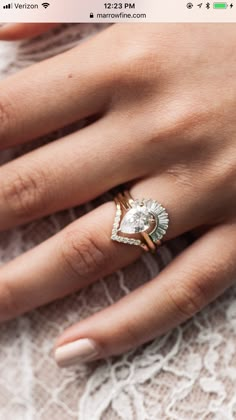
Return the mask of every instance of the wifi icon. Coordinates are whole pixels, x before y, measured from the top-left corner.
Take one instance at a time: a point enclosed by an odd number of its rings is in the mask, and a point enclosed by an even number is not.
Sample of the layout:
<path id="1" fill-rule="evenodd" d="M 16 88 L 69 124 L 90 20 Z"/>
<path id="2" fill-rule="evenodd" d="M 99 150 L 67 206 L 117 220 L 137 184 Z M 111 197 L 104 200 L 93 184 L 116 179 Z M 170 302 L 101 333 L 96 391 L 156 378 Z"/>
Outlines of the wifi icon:
<path id="1" fill-rule="evenodd" d="M 41 4 L 43 5 L 42 6 L 46 9 L 50 6 L 50 4 L 46 2 L 45 2 Z"/>

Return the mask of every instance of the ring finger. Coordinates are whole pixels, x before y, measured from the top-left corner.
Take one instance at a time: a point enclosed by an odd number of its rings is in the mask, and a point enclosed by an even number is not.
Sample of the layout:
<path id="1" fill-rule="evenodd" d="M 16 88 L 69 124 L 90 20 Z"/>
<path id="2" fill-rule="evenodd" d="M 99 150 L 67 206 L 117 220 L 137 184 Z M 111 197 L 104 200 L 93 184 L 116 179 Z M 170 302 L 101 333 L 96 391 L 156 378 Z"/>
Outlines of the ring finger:
<path id="1" fill-rule="evenodd" d="M 142 251 L 139 247 L 119 244 L 110 239 L 115 210 L 114 203 L 107 203 L 73 223 L 56 235 L 32 250 L 3 266 L 0 270 L 1 281 L 0 286 L 0 319 L 7 319 L 64 296 L 82 288 L 101 277 L 111 273 L 130 263 L 140 255 Z M 168 209 L 170 216 L 170 225 L 168 233 L 168 239 L 180 234 L 187 229 L 184 220 L 192 220 L 192 224 L 198 224 L 183 206 L 181 212 L 174 217 L 176 204 L 174 190 L 169 188 L 169 195 L 163 201 L 161 196 L 150 195 L 150 198 L 157 198 Z M 146 193 L 155 192 L 157 179 L 151 181 Z M 143 196 L 143 188 L 141 183 L 138 193 L 139 183 L 133 189 L 138 197 Z"/>

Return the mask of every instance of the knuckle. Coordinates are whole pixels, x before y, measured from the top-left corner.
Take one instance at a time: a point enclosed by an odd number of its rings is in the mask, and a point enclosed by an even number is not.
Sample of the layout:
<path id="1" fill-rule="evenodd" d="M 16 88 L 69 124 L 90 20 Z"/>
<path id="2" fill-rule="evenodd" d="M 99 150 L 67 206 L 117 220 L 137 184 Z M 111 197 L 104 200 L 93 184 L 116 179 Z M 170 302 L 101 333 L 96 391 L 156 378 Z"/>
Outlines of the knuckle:
<path id="1" fill-rule="evenodd" d="M 137 322 L 134 321 L 136 320 L 126 320 L 126 323 L 123 330 L 122 331 L 122 335 L 123 337 L 125 333 L 125 343 L 126 341 L 128 347 L 131 348 L 134 346 L 136 346 L 142 343 L 143 339 L 143 335 L 141 335 L 140 330 L 140 324 L 137 319 Z"/>
<path id="2" fill-rule="evenodd" d="M 181 188 L 188 189 L 189 191 L 193 190 L 195 195 L 196 193 L 196 188 L 198 187 L 198 183 L 193 179 L 192 173 L 187 164 L 183 163 L 178 163 L 174 165 L 173 165 L 166 169 L 166 173 L 170 178 L 172 183 L 173 183 Z"/>
<path id="3" fill-rule="evenodd" d="M 129 92 L 130 100 L 140 98 L 140 102 L 150 95 L 153 90 L 154 81 L 159 73 L 159 67 L 157 61 L 156 63 L 154 52 L 153 54 L 147 46 L 146 49 L 142 43 L 131 48 L 126 44 L 122 50 L 122 55 L 117 55 L 116 60 L 117 64 L 114 71 L 115 87 L 113 86 L 113 92 L 117 101 L 117 93 Z M 118 99 L 120 99 L 119 95 Z"/>
<path id="4" fill-rule="evenodd" d="M 44 192 L 45 190 L 44 185 L 46 181 L 42 172 L 36 171 L 32 172 L 31 170 L 26 171 L 22 170 L 22 173 L 20 170 L 16 171 L 14 170 L 6 174 L 2 186 L 2 191 L 3 197 L 6 203 L 9 208 L 17 218 L 23 219 L 32 217 L 32 215 L 36 215 L 41 213 L 45 206 L 44 200 L 45 196 Z"/>
<path id="5" fill-rule="evenodd" d="M 0 99 L 0 126 L 1 138 L 1 142 L 4 142 L 5 140 L 5 135 L 7 135 L 7 130 L 11 123 L 12 126 L 13 113 L 12 106 L 10 102 L 4 97 L 2 96 Z"/>
<path id="6" fill-rule="evenodd" d="M 148 122 L 152 120 L 152 124 L 148 124 L 149 128 L 149 134 L 147 137 L 147 143 L 151 146 L 159 146 L 162 141 L 166 144 L 166 141 L 171 142 L 171 147 L 178 150 L 180 146 L 180 142 L 184 145 L 186 152 L 192 150 L 198 154 L 201 152 L 199 145 L 199 140 L 202 134 L 207 116 L 206 110 L 200 105 L 196 103 L 191 99 L 182 98 L 178 96 L 171 101 L 167 100 L 163 107 L 164 111 L 157 117 L 156 111 L 154 108 L 148 117 Z"/>
<path id="7" fill-rule="evenodd" d="M 148 47 L 142 44 L 137 46 L 134 48 L 130 48 L 130 46 L 126 46 L 124 53 L 122 51 L 122 56 L 121 60 L 122 70 L 126 70 L 127 74 L 131 77 L 131 79 L 138 75 L 148 80 L 147 75 L 147 71 L 150 76 L 151 71 L 154 74 L 157 69 L 155 68 L 157 67 L 155 57 Z M 134 67 L 136 70 L 134 73 Z"/>
<path id="8" fill-rule="evenodd" d="M 210 173 L 209 175 L 214 185 L 214 189 L 219 191 L 219 192 L 223 191 L 227 192 L 229 190 L 225 189 L 225 185 L 231 185 L 232 189 L 229 192 L 231 196 L 234 196 L 234 192 L 236 191 L 236 176 L 235 153 L 234 149 L 232 154 L 230 149 L 228 155 L 224 153 L 224 158 L 222 159 L 214 160 L 211 165 L 209 169 Z"/>
<path id="9" fill-rule="evenodd" d="M 62 258 L 65 267 L 70 276 L 78 278 L 78 277 L 85 278 L 96 275 L 101 275 L 109 260 L 109 255 L 105 250 L 105 246 L 102 244 L 101 235 L 95 235 L 91 232 L 74 229 L 69 229 L 65 231 L 62 241 L 62 247 L 61 252 Z M 99 240 L 95 239 L 99 237 Z"/>
<path id="10" fill-rule="evenodd" d="M 20 313 L 18 303 L 12 288 L 7 282 L 1 281 L 0 286 L 0 317 L 1 321 L 7 320 L 16 316 Z"/>
<path id="11" fill-rule="evenodd" d="M 173 308 L 176 315 L 181 321 L 187 319 L 191 317 L 196 313 L 200 311 L 208 302 L 207 298 L 206 293 L 200 283 L 195 281 L 190 285 L 176 284 L 175 287 L 171 286 L 172 287 L 166 287 L 166 294 L 170 303 L 171 307 Z"/>

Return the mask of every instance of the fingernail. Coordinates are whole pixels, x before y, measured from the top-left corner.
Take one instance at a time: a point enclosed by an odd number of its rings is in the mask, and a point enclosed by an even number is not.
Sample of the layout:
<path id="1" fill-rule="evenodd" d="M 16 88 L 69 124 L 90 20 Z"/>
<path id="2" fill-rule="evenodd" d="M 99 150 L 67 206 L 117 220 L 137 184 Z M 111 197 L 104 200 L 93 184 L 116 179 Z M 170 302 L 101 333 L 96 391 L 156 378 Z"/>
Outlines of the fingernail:
<path id="1" fill-rule="evenodd" d="M 55 352 L 55 359 L 59 367 L 68 367 L 74 365 L 78 363 L 82 363 L 90 361 L 96 358 L 99 354 L 98 348 L 94 340 L 88 339 L 82 339 L 66 344 L 57 348 Z"/>

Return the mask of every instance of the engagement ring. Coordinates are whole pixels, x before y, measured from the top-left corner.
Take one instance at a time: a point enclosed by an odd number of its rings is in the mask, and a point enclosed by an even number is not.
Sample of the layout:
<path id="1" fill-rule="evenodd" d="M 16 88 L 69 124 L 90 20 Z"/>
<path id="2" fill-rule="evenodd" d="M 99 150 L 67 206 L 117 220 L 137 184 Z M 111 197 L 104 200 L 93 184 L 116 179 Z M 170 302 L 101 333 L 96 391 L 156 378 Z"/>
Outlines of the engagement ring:
<path id="1" fill-rule="evenodd" d="M 114 199 L 117 207 L 115 219 L 112 231 L 111 239 L 118 242 L 132 245 L 141 246 L 146 251 L 155 251 L 155 249 L 161 245 L 161 241 L 168 229 L 169 219 L 166 209 L 156 201 L 151 199 L 141 199 L 143 200 L 133 199 L 128 191 L 124 191 L 123 193 L 119 193 Z"/>

